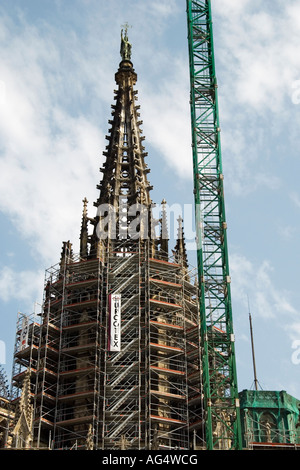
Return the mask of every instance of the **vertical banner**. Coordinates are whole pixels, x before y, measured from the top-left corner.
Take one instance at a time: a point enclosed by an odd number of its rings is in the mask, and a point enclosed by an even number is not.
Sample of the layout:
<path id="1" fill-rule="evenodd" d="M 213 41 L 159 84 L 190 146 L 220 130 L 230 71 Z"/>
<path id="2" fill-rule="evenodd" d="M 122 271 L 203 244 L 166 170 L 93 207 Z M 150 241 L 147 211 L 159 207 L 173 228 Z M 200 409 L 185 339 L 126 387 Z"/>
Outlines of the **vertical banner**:
<path id="1" fill-rule="evenodd" d="M 21 351 L 27 347 L 28 345 L 28 317 L 24 317 L 22 323 L 21 335 L 20 340 L 20 349 Z"/>
<path id="2" fill-rule="evenodd" d="M 109 297 L 109 338 L 108 351 L 121 351 L 121 294 L 110 294 Z"/>

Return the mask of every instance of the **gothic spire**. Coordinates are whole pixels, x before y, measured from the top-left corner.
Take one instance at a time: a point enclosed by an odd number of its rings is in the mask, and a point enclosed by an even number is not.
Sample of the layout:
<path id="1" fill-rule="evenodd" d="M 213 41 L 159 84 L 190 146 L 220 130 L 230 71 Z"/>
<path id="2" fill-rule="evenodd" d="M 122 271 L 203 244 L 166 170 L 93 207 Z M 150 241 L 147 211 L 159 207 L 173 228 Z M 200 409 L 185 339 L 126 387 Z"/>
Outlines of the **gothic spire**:
<path id="1" fill-rule="evenodd" d="M 100 196 L 96 204 L 117 202 L 120 197 L 126 197 L 132 203 L 139 203 L 147 205 L 151 204 L 150 192 L 151 188 L 147 179 L 148 167 L 144 160 L 147 154 L 143 145 L 144 138 L 142 134 L 140 115 L 139 110 L 140 106 L 136 105 L 137 97 L 137 90 L 133 90 L 137 80 L 137 75 L 134 70 L 132 62 L 129 60 L 130 54 L 123 52 L 119 69 L 115 76 L 115 79 L 119 89 L 115 91 L 115 96 L 116 104 L 112 106 L 112 113 L 113 119 L 109 121 L 111 127 L 107 136 L 108 144 L 103 154 L 107 158 L 101 170 L 103 174 L 103 178 L 98 188 L 100 191 Z M 129 47 L 127 44 L 120 47 L 123 50 Z M 127 32 L 126 37 L 128 42 Z"/>
<path id="2" fill-rule="evenodd" d="M 109 233 L 108 237 L 115 235 L 122 239 L 128 237 L 130 223 L 136 218 L 137 211 L 145 215 L 139 226 L 140 232 L 144 223 L 144 232 L 147 237 L 151 230 L 149 212 L 152 202 L 150 195 L 151 187 L 148 180 L 149 169 L 145 161 L 147 154 L 143 145 L 144 137 L 142 133 L 140 115 L 139 110 L 140 106 L 136 104 L 137 98 L 137 91 L 134 87 L 137 81 L 137 75 L 134 70 L 131 60 L 131 46 L 129 42 L 126 28 L 124 36 L 122 30 L 121 39 L 121 61 L 115 77 L 118 88 L 115 92 L 116 103 L 112 106 L 112 119 L 108 122 L 111 126 L 106 137 L 108 143 L 103 153 L 106 158 L 103 166 L 100 170 L 103 174 L 102 180 L 97 187 L 100 191 L 99 199 L 93 204 L 98 208 L 96 222 L 99 228 L 99 220 L 104 219 L 107 214 L 107 206 L 113 212 L 112 219 L 116 226 L 113 234 Z"/>

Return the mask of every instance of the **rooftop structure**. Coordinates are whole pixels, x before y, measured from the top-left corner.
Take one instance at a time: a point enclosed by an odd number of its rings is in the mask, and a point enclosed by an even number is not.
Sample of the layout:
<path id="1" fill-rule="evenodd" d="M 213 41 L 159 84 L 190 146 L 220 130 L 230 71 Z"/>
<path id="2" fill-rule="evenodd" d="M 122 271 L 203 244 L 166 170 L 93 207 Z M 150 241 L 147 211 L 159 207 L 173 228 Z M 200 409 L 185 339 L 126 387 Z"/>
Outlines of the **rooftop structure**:
<path id="1" fill-rule="evenodd" d="M 290 395 L 284 391 L 244 390 L 240 393 L 243 436 L 243 446 L 248 449 L 255 450 L 299 450 L 300 446 L 300 434 L 299 411 L 300 401 Z"/>

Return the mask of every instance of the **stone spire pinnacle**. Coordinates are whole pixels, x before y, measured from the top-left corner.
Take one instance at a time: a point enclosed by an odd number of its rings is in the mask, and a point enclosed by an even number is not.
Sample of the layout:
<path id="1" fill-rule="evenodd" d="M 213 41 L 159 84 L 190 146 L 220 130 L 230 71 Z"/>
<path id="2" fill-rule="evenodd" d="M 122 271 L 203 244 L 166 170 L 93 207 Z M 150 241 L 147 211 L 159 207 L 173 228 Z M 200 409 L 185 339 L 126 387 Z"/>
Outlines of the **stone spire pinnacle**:
<path id="1" fill-rule="evenodd" d="M 82 221 L 80 237 L 80 257 L 86 259 L 88 255 L 88 219 L 87 206 L 88 202 L 87 198 L 84 198 L 82 202 L 83 202 L 83 208 Z"/>
<path id="2" fill-rule="evenodd" d="M 73 254 L 72 243 L 69 241 L 65 242 L 65 240 L 62 245 L 62 248 L 60 262 L 60 273 L 62 276 L 64 272 L 67 264 L 69 264 L 73 259 Z"/>
<path id="3" fill-rule="evenodd" d="M 188 265 L 187 255 L 185 241 L 183 226 L 183 220 L 181 216 L 179 216 L 178 221 L 178 231 L 177 240 L 174 251 L 173 251 L 176 262 L 183 265 L 184 268 L 187 269 Z"/>
<path id="4" fill-rule="evenodd" d="M 103 174 L 102 180 L 97 187 L 100 191 L 99 199 L 94 203 L 98 210 L 94 225 L 98 226 L 98 240 L 99 238 L 99 227 L 102 234 L 101 220 L 106 220 L 108 205 L 112 215 L 112 220 L 115 225 L 114 230 L 108 233 L 108 240 L 115 236 L 124 239 L 128 238 L 128 229 L 131 223 L 136 217 L 136 211 L 142 212 L 147 215 L 143 219 L 143 233 L 147 235 L 152 230 L 148 215 L 152 204 L 150 193 L 152 187 L 149 183 L 148 178 L 149 169 L 144 159 L 147 155 L 143 142 L 145 138 L 142 134 L 140 115 L 139 111 L 140 107 L 137 103 L 137 92 L 134 88 L 137 81 L 137 77 L 130 59 L 131 46 L 128 41 L 127 30 L 125 30 L 125 36 L 122 32 L 121 52 L 122 60 L 115 77 L 118 88 L 115 92 L 115 103 L 112 107 L 112 118 L 109 122 L 110 126 L 109 132 L 106 138 L 108 142 L 106 149 L 103 153 L 106 159 L 100 170 Z"/>
<path id="5" fill-rule="evenodd" d="M 168 258 L 168 244 L 169 240 L 168 227 L 168 222 L 166 208 L 167 201 L 164 198 L 161 203 L 162 205 L 162 210 L 160 222 L 161 223 L 160 242 L 160 257 L 167 260 Z"/>

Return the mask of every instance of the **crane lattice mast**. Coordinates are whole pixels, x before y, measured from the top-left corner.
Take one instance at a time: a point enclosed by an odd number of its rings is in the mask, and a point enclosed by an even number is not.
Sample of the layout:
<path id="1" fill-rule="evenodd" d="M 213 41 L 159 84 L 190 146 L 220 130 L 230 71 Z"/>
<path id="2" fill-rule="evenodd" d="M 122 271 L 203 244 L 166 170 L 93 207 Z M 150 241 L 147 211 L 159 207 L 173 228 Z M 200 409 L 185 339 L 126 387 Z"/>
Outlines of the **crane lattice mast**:
<path id="1" fill-rule="evenodd" d="M 220 138 L 217 85 L 215 70 L 211 6 L 211 0 L 187 0 L 188 37 L 189 47 L 191 94 L 191 113 L 193 160 L 197 245 L 197 255 L 200 296 L 201 345 L 203 364 L 203 380 L 205 415 L 205 436 L 207 449 L 230 449 L 237 450 L 241 448 L 241 430 L 236 368 L 235 348 L 233 327 L 227 241 L 227 227 L 225 213 Z"/>

